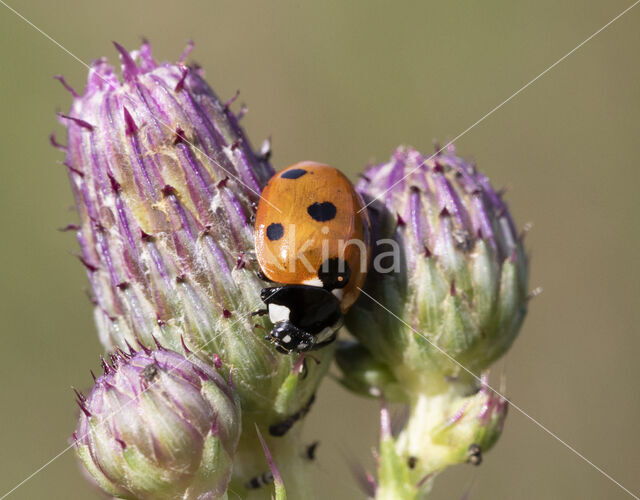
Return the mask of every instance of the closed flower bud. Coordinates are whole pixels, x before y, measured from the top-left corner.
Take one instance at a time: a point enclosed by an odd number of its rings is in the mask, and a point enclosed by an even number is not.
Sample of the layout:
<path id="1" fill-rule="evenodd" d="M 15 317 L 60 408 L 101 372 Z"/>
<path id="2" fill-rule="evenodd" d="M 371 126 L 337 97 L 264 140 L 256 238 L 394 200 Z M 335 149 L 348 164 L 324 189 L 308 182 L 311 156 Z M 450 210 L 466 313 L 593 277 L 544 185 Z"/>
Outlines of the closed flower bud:
<path id="1" fill-rule="evenodd" d="M 347 314 L 346 324 L 360 345 L 338 348 L 337 361 L 343 373 L 343 384 L 356 392 L 372 394 L 379 393 L 387 399 L 408 404 L 407 419 L 396 437 L 386 430 L 381 441 L 377 498 L 422 498 L 429 489 L 434 475 L 451 465 L 467 462 L 477 465 L 501 433 L 507 409 L 506 401 L 490 389 L 479 375 L 508 350 L 517 335 L 526 313 L 528 298 L 528 263 L 523 244 L 506 205 L 484 176 L 473 166 L 456 156 L 452 148 L 429 159 L 411 148 L 398 148 L 389 162 L 369 167 L 356 187 L 369 205 L 376 249 L 362 297 Z"/>
<path id="2" fill-rule="evenodd" d="M 278 354 L 262 337 L 272 328 L 267 318 L 251 314 L 262 307 L 260 292 L 265 283 L 258 276 L 254 254 L 253 218 L 261 190 L 274 171 L 264 155 L 255 154 L 228 103 L 221 102 L 207 85 L 199 68 L 177 63 L 156 63 L 146 42 L 139 51 L 129 52 L 116 44 L 122 63 L 122 81 L 104 58 L 93 63 L 84 95 L 75 96 L 69 113 L 60 117 L 68 129 L 67 165 L 81 223 L 78 232 L 82 259 L 90 277 L 99 336 L 106 349 L 125 348 L 126 343 L 154 346 L 154 338 L 169 349 L 181 350 L 182 343 L 199 356 L 209 359 L 217 352 L 228 371 L 231 367 L 245 415 L 256 411 L 268 426 L 300 410 L 309 401 L 329 363 L 310 364 L 307 378 L 291 390 L 282 388 L 292 371 L 296 359 Z M 281 405 L 273 406 L 278 396 Z"/>
<path id="3" fill-rule="evenodd" d="M 517 232 L 507 207 L 484 175 L 450 151 L 429 159 L 412 149 L 399 147 L 388 162 L 368 168 L 356 186 L 367 202 L 374 200 L 370 208 L 375 236 L 379 242 L 387 238 L 395 243 L 393 267 L 376 256 L 364 291 L 380 304 L 364 296 L 352 309 L 347 317 L 347 326 L 372 355 L 389 366 L 402 384 L 426 385 L 433 373 L 449 376 L 464 375 L 460 368 L 431 344 L 436 345 L 474 373 L 480 373 L 508 349 L 516 336 L 526 313 L 528 294 L 528 265 L 521 237 Z M 379 245 L 379 251 L 388 251 Z"/>
<path id="4" fill-rule="evenodd" d="M 121 352 L 111 357 L 111 364 L 103 363 L 106 372 L 97 379 L 88 398 L 77 392 L 81 412 L 78 427 L 74 435 L 76 449 L 87 470 L 101 488 L 111 495 L 122 498 L 151 499 L 207 499 L 224 498 L 231 474 L 233 457 L 239 440 L 241 426 L 240 411 L 232 391 L 215 369 L 196 357 L 185 357 L 175 352 L 163 349 L 145 350 L 138 352 Z"/>

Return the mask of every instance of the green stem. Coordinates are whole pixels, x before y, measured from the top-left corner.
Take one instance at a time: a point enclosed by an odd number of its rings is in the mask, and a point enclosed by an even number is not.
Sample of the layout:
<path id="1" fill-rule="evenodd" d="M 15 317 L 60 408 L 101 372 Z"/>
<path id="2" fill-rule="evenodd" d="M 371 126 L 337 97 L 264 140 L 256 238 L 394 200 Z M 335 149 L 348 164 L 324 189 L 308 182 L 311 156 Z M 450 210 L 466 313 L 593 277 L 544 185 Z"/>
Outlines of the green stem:
<path id="1" fill-rule="evenodd" d="M 451 464 L 451 448 L 450 443 L 438 439 L 440 435 L 439 430 L 446 426 L 446 422 L 453 417 L 458 406 L 456 403 L 464 397 L 455 386 L 451 385 L 446 391 L 436 394 L 417 393 L 412 399 L 410 406 L 410 416 L 404 429 L 398 436 L 396 446 L 398 452 L 405 457 L 407 461 L 412 457 L 417 465 L 413 468 L 424 476 L 434 473 Z"/>
<path id="2" fill-rule="evenodd" d="M 381 413 L 381 427 L 380 454 L 378 466 L 378 485 L 375 496 L 375 500 L 419 500 L 425 497 L 431 485 L 431 478 L 424 482 L 415 469 L 415 464 L 408 460 L 407 456 L 399 449 L 398 444 L 391 434 L 389 412 L 384 404 Z"/>

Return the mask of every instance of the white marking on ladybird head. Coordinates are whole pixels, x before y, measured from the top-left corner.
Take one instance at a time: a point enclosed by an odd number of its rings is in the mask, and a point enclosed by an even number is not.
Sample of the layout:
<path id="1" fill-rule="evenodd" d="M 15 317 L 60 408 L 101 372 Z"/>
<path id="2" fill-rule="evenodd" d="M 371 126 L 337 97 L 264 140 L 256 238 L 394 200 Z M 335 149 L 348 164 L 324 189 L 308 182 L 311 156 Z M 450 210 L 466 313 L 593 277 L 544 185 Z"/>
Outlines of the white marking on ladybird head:
<path id="1" fill-rule="evenodd" d="M 290 335 L 286 335 L 281 339 L 283 343 L 287 344 L 291 342 L 292 339 Z"/>
<path id="2" fill-rule="evenodd" d="M 289 319 L 290 311 L 288 307 L 282 305 L 276 304 L 269 304 L 268 307 L 269 311 L 269 315 L 271 322 L 275 324 L 282 321 L 288 321 Z"/>

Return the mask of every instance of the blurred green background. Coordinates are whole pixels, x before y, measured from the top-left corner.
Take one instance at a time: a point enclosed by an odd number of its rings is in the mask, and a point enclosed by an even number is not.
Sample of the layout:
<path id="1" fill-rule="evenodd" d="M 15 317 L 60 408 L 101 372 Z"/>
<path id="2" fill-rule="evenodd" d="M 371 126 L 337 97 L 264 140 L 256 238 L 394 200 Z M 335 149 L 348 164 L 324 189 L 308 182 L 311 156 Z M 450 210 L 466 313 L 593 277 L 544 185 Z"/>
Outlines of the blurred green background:
<path id="1" fill-rule="evenodd" d="M 134 49 L 143 35 L 151 39 L 157 59 L 176 59 L 190 37 L 196 41 L 195 59 L 206 69 L 209 82 L 224 100 L 239 89 L 251 112 L 242 120 L 255 146 L 271 134 L 277 169 L 304 158 L 330 163 L 354 176 L 370 160 L 384 161 L 401 142 L 431 152 L 433 139 L 449 141 L 628 6 L 632 0 L 512 1 L 484 0 L 268 2 L 194 1 L 187 2 L 70 0 L 63 2 L 14 0 L 11 5 L 84 61 L 106 54 L 115 61 L 112 39 Z M 532 253 L 532 286 L 543 285 L 544 293 L 533 301 L 523 332 L 497 371 L 506 370 L 510 398 L 636 494 L 640 493 L 640 332 L 639 140 L 640 136 L 640 10 L 638 6 L 458 141 L 458 154 L 475 160 L 496 186 L 510 185 L 507 198 L 518 224 L 535 223 L 527 241 Z M 93 325 L 84 270 L 75 257 L 74 235 L 55 230 L 75 220 L 69 186 L 59 153 L 49 147 L 47 137 L 53 128 L 63 137 L 53 112 L 68 109 L 70 97 L 51 76 L 61 72 L 77 90 L 82 90 L 87 69 L 0 4 L 0 259 L 0 321 L 0 496 L 66 448 L 77 414 L 69 386 L 87 387 L 101 350 Z M 629 498 L 622 490 L 512 408 L 502 439 L 480 467 L 464 466 L 448 470 L 436 483 L 432 498 L 513 499 L 567 498 L 574 499 Z M 377 404 L 350 396 L 332 380 L 326 380 L 306 427 L 307 437 L 321 439 L 315 478 L 319 499 L 362 499 L 350 476 L 346 461 L 354 457 L 371 465 L 370 449 L 377 441 Z M 67 451 L 12 494 L 11 499 L 101 498 L 83 480 L 72 451 Z"/>

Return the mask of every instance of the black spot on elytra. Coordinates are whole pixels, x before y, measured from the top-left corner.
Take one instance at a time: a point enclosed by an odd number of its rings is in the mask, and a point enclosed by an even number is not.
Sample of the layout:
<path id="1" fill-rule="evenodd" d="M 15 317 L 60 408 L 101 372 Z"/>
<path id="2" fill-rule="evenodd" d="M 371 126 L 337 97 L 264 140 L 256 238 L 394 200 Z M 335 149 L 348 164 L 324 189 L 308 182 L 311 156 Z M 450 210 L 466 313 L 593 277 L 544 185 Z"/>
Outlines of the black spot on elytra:
<path id="1" fill-rule="evenodd" d="M 325 289 L 330 290 L 338 288 L 344 288 L 349 282 L 351 271 L 348 263 L 336 257 L 328 259 L 321 265 L 318 271 L 318 277 L 321 281 Z"/>
<path id="2" fill-rule="evenodd" d="M 266 232 L 267 236 L 269 240 L 274 241 L 278 240 L 282 237 L 284 233 L 284 229 L 281 223 L 272 223 L 267 227 Z"/>
<path id="3" fill-rule="evenodd" d="M 336 216 L 337 210 L 334 204 L 330 202 L 324 202 L 320 203 L 316 202 L 308 206 L 307 209 L 308 214 L 315 220 L 319 222 L 324 222 L 332 220 Z"/>
<path id="4" fill-rule="evenodd" d="M 307 171 L 303 169 L 295 168 L 297 169 L 292 169 L 285 172 L 281 175 L 281 178 L 286 179 L 297 179 L 307 173 Z"/>

